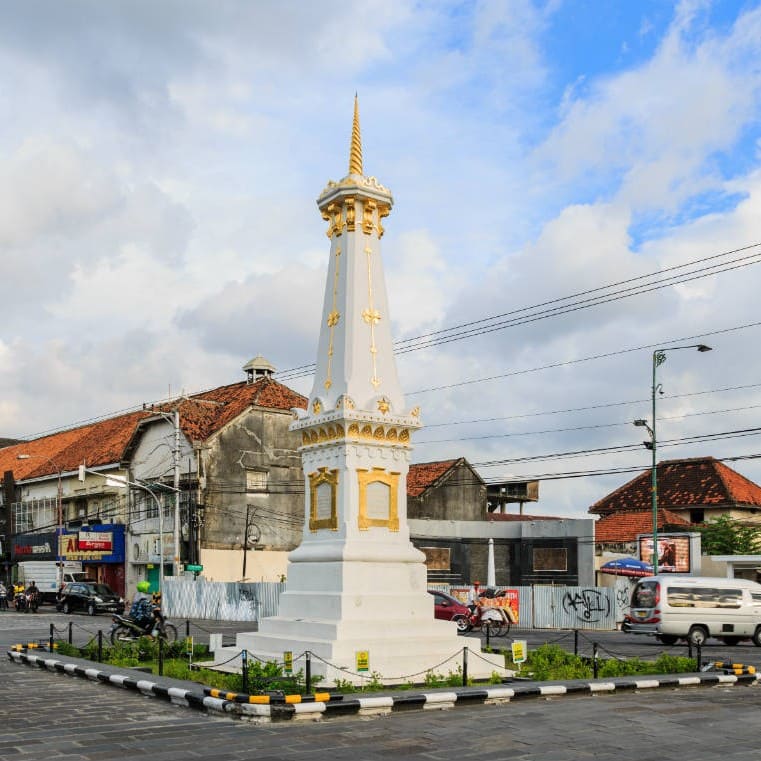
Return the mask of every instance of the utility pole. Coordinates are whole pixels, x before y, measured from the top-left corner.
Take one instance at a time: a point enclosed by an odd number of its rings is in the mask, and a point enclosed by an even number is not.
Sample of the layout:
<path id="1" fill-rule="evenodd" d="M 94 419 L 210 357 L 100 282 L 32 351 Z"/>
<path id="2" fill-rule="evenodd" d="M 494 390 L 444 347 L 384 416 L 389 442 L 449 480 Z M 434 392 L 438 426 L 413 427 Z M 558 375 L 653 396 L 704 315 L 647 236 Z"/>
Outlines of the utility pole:
<path id="1" fill-rule="evenodd" d="M 176 407 L 173 413 L 174 433 L 173 463 L 174 467 L 174 484 L 175 493 L 174 526 L 174 552 L 173 573 L 175 578 L 179 577 L 180 569 L 180 420 L 179 409 Z"/>

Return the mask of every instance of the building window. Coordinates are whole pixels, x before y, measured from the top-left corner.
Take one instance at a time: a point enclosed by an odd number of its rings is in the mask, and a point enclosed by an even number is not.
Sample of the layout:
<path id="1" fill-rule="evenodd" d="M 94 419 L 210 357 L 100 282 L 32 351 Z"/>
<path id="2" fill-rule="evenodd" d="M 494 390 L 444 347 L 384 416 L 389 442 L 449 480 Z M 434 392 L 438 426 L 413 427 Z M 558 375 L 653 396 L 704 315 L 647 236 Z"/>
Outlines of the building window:
<path id="1" fill-rule="evenodd" d="M 705 519 L 704 509 L 700 508 L 701 509 L 694 509 L 690 510 L 690 521 L 695 524 L 703 523 Z"/>
<path id="2" fill-rule="evenodd" d="M 533 548 L 533 571 L 567 572 L 568 568 L 567 559 L 567 550 L 564 548 Z"/>
<path id="3" fill-rule="evenodd" d="M 246 472 L 246 492 L 259 492 L 266 491 L 268 486 L 268 471 L 247 469 Z"/>

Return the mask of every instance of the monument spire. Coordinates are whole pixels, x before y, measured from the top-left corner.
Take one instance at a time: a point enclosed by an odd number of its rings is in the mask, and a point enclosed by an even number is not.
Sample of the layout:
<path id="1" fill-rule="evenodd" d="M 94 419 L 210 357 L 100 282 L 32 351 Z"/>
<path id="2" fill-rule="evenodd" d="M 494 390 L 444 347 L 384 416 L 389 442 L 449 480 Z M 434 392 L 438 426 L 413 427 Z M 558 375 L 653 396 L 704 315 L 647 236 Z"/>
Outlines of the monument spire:
<path id="1" fill-rule="evenodd" d="M 353 123 L 350 149 L 349 166 L 349 174 L 363 175 L 362 152 L 359 115 L 358 96 L 355 92 Z"/>
<path id="2" fill-rule="evenodd" d="M 382 220 L 389 215 L 394 200 L 389 190 L 363 172 L 358 101 L 355 97 L 348 176 L 337 182 L 329 182 L 316 202 L 326 223 L 330 250 L 314 382 L 307 410 L 295 409 L 290 429 L 300 435 L 305 491 L 304 527 L 301 544 L 289 554 L 287 591 L 280 596 L 278 616 L 261 619 L 258 632 L 238 635 L 236 648 L 280 661 L 284 652 L 312 651 L 320 660 L 319 671 L 329 680 L 363 678 L 350 673 L 356 654 L 371 648 L 374 667 L 391 681 L 393 675 L 419 673 L 442 665 L 465 646 L 474 650 L 487 665 L 484 677 L 505 663 L 501 655 L 491 661 L 480 653 L 480 639 L 458 638 L 454 623 L 434 620 L 432 599 L 426 590 L 425 555 L 411 544 L 408 521 L 406 484 L 412 447 L 410 434 L 420 427 L 419 409 L 407 407 L 396 369 L 381 251 Z"/>

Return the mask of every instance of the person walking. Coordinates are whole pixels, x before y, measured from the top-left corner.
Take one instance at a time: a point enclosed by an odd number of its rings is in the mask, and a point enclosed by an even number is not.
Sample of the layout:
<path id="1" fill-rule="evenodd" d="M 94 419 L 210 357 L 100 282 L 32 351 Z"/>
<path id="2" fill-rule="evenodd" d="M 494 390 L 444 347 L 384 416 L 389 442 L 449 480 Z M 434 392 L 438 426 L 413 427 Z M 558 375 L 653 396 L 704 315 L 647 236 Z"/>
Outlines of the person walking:
<path id="1" fill-rule="evenodd" d="M 5 583 L 0 579 L 0 610 L 6 610 L 9 608 L 8 599 L 8 592 Z"/>

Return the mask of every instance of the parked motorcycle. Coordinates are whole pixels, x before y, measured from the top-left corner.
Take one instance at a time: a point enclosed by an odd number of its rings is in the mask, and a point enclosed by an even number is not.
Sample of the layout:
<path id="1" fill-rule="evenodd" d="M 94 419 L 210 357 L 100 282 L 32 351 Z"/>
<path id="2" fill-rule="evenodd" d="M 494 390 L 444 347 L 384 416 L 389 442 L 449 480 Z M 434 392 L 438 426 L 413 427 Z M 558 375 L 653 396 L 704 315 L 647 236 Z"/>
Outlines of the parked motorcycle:
<path id="1" fill-rule="evenodd" d="M 154 610 L 153 621 L 147 625 L 138 622 L 128 616 L 114 615 L 112 619 L 112 624 L 109 634 L 111 643 L 115 645 L 121 642 L 128 642 L 135 641 L 141 637 L 148 636 L 171 643 L 177 640 L 177 630 L 174 624 L 167 621 L 159 610 Z"/>

